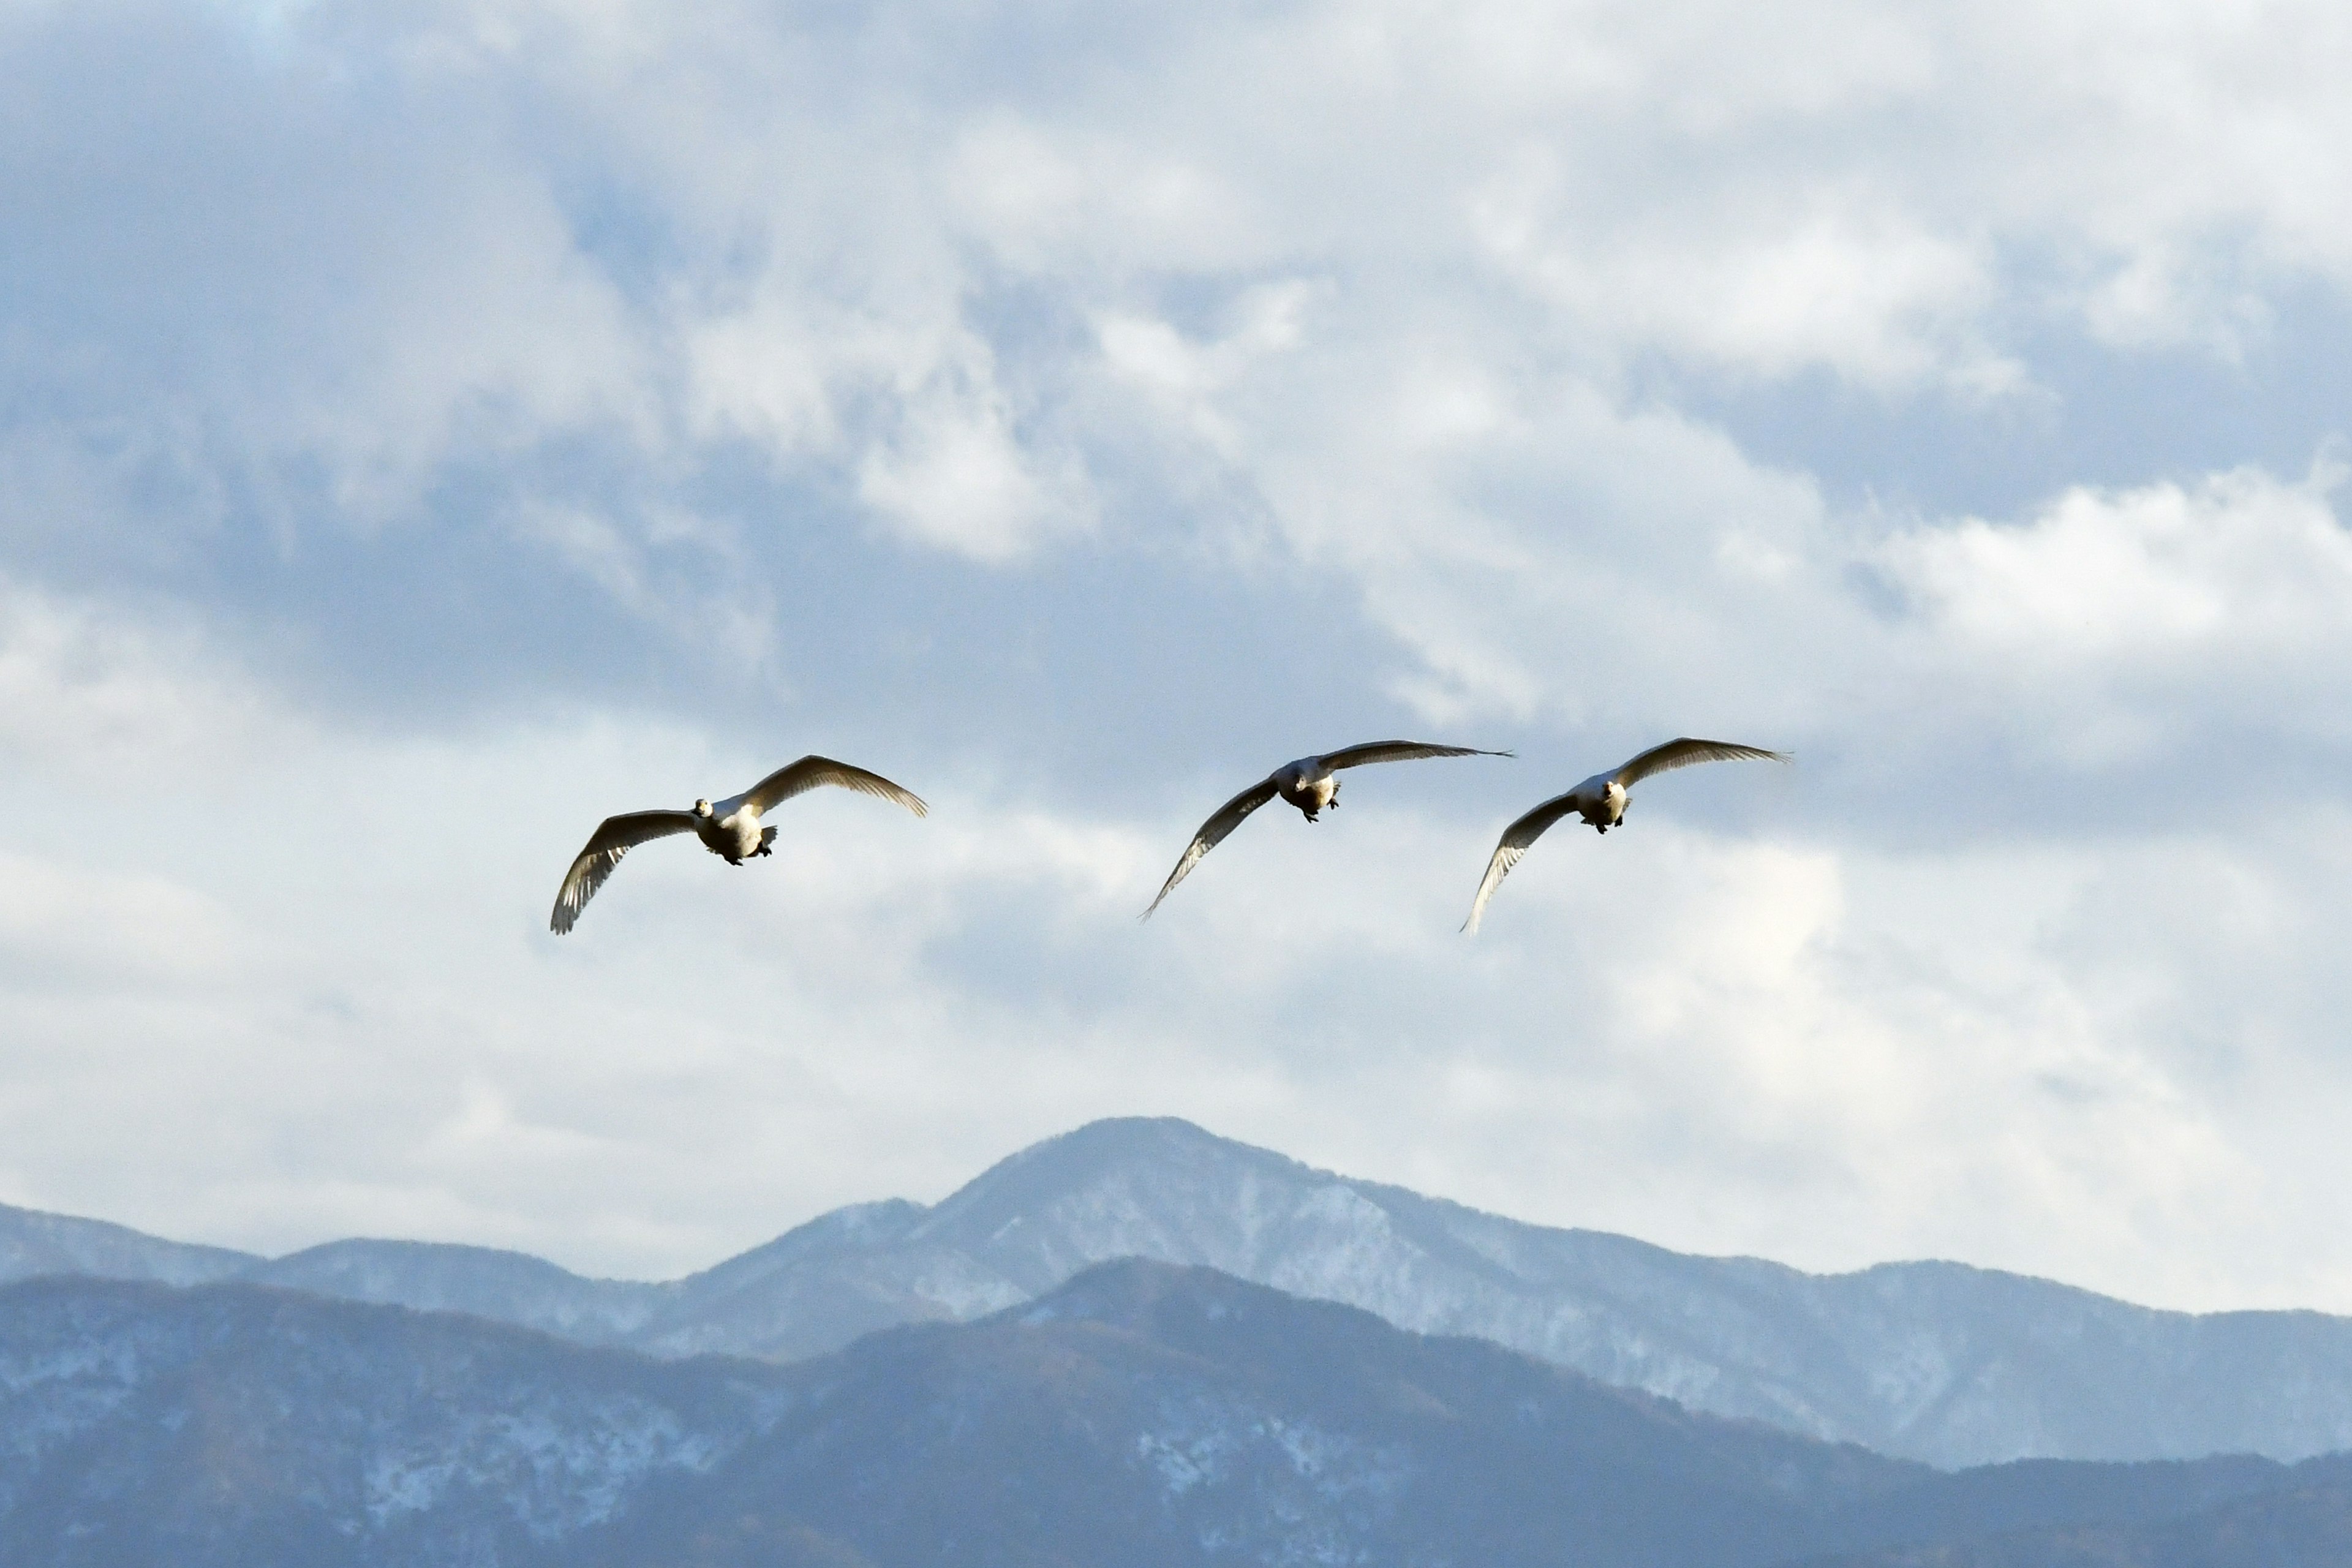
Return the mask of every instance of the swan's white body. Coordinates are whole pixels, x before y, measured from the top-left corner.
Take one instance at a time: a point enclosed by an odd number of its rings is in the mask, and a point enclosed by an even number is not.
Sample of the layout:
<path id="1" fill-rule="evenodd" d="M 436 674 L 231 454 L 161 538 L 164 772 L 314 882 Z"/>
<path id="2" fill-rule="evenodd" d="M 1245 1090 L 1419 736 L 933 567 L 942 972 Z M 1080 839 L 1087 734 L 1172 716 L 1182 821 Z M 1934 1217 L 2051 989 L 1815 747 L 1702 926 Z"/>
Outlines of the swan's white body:
<path id="1" fill-rule="evenodd" d="M 1321 811 L 1335 805 L 1339 784 L 1335 770 L 1321 758 L 1309 756 L 1294 761 L 1269 776 L 1277 796 L 1298 809 L 1308 822 L 1318 821 Z"/>
<path id="2" fill-rule="evenodd" d="M 1227 802 L 1201 826 L 1143 917 L 1147 919 L 1202 858 L 1254 812 L 1277 796 L 1297 807 L 1309 823 L 1318 821 L 1322 811 L 1335 806 L 1340 784 L 1335 773 L 1343 769 L 1374 763 L 1470 755 L 1508 756 L 1513 753 L 1402 741 L 1361 743 L 1332 753 L 1300 758 L 1285 765 Z"/>
<path id="3" fill-rule="evenodd" d="M 574 860 L 560 889 L 551 919 L 551 929 L 558 934 L 570 932 L 588 901 L 631 847 L 656 838 L 691 831 L 709 851 L 734 865 L 769 854 L 778 829 L 761 823 L 765 811 L 795 795 L 824 785 L 844 787 L 893 801 L 921 817 L 928 808 L 919 797 L 877 773 L 813 754 L 775 772 L 744 793 L 718 802 L 698 798 L 690 811 L 657 810 L 619 815 L 604 821 Z"/>
<path id="4" fill-rule="evenodd" d="M 1787 754 L 1740 744 L 1682 737 L 1642 752 L 1615 770 L 1588 777 L 1568 792 L 1539 804 L 1507 826 L 1491 858 L 1464 930 L 1475 933 L 1488 900 L 1518 859 L 1550 826 L 1572 813 L 1602 834 L 1622 823 L 1632 784 L 1653 774 L 1704 762 L 1727 760 L 1790 760 Z"/>
<path id="5" fill-rule="evenodd" d="M 1627 787 L 1614 773 L 1593 775 L 1576 785 L 1565 797 L 1570 808 L 1598 831 L 1604 833 L 1622 822 L 1629 797 Z"/>

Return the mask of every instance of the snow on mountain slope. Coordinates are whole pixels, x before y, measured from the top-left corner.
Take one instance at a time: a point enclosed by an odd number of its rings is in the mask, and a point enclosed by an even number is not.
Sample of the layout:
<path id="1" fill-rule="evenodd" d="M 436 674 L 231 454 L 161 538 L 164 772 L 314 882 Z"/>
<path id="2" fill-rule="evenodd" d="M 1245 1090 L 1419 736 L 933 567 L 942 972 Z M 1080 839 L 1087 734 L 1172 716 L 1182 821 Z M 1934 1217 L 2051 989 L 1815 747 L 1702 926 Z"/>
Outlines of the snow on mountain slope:
<path id="1" fill-rule="evenodd" d="M 623 1353 L 586 1350 L 502 1324 L 345 1302 L 232 1283 L 178 1289 L 145 1283 L 54 1278 L 0 1288 L 0 1563 L 89 1565 L 168 1563 L 179 1568 L 377 1568 L 386 1564 L 547 1563 L 547 1544 L 605 1524 L 653 1484 L 690 1480 L 771 1426 L 790 1403 L 775 1369 L 708 1363 L 692 1371 Z"/>

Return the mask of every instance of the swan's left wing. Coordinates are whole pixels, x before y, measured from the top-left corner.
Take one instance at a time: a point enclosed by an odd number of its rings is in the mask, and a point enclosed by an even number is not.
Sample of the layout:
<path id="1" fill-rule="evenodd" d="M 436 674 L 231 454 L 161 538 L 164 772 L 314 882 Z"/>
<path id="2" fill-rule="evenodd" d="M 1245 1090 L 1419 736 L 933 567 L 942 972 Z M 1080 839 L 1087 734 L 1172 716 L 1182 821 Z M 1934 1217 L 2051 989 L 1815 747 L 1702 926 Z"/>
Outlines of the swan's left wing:
<path id="1" fill-rule="evenodd" d="M 1681 737 L 1642 752 L 1623 764 L 1612 776 L 1617 784 L 1626 788 L 1653 774 L 1702 763 L 1732 760 L 1769 760 L 1787 762 L 1792 759 L 1787 754 L 1742 744 Z"/>
<path id="2" fill-rule="evenodd" d="M 850 789 L 900 805 L 919 817 L 928 815 L 925 802 L 903 787 L 872 772 L 824 757 L 811 754 L 774 772 L 741 795 L 714 810 L 721 817 L 744 805 L 761 815 L 783 801 L 808 791 L 828 785 Z"/>
<path id="3" fill-rule="evenodd" d="M 1496 752 L 1401 740 L 1362 743 L 1320 757 L 1325 767 L 1335 771 L 1365 764 L 1429 758 L 1481 755 L 1512 757 L 1514 753 L 1507 751 Z"/>

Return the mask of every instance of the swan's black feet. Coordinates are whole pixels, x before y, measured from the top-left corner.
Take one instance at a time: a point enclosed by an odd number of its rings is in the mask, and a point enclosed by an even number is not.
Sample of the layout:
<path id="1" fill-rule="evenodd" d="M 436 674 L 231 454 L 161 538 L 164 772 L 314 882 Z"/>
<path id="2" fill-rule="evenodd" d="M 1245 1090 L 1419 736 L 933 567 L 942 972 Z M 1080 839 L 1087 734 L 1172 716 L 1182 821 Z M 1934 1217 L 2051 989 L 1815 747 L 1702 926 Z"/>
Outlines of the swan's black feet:
<path id="1" fill-rule="evenodd" d="M 754 852 L 754 858 L 764 858 L 772 855 L 772 850 L 767 845 L 763 845 Z"/>

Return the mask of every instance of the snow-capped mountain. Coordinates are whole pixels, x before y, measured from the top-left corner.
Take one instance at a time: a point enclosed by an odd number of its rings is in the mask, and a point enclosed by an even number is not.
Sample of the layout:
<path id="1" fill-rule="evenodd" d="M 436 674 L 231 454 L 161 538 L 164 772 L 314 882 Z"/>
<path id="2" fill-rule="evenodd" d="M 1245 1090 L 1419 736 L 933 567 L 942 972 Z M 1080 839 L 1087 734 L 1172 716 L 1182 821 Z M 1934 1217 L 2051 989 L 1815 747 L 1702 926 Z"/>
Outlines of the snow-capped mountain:
<path id="1" fill-rule="evenodd" d="M 1889 1264 L 1847 1275 L 1816 1276 L 1758 1259 L 1692 1258 L 1609 1234 L 1525 1225 L 1400 1189 L 1323 1173 L 1172 1120 L 1099 1121 L 1018 1153 L 898 1229 L 814 1249 L 801 1241 L 790 1266 L 900 1282 L 910 1316 L 962 1316 L 1045 1289 L 1097 1259 L 1130 1256 L 1209 1267 L 1303 1296 L 1344 1301 L 1414 1330 L 1483 1337 L 1598 1377 L 1712 1411 L 1949 1467 L 2044 1457 L 2140 1459 L 2244 1451 L 2289 1459 L 2352 1447 L 2352 1320 L 2300 1311 L 2195 1315 L 2153 1310 L 2050 1282 L 1946 1263 Z M 768 1354 L 802 1354 L 821 1347 L 786 1335 L 740 1346 Z M 712 1272 L 747 1268 L 765 1248 Z"/>
<path id="2" fill-rule="evenodd" d="M 2352 1447 L 2352 1320 L 2300 1311 L 2192 1315 L 2152 1310 L 2050 1282 L 1944 1263 L 1905 1263 L 1823 1277 L 1755 1259 L 1693 1258 L 1608 1234 L 1526 1225 L 1399 1189 L 1334 1175 L 1169 1119 L 1097 1121 L 1010 1157 L 933 1207 L 896 1200 L 838 1210 L 700 1274 L 661 1285 L 586 1279 L 520 1254 L 415 1243 L 344 1241 L 268 1263 L 203 1249 L 123 1248 L 118 1270 L 92 1246 L 75 1254 L 78 1271 L 157 1278 L 163 1262 L 201 1252 L 209 1268 L 337 1296 L 465 1311 L 668 1356 L 717 1351 L 786 1361 L 814 1355 L 894 1323 L 968 1320 L 1034 1299 L 1093 1264 L 1127 1256 L 1210 1268 L 1297 1294 L 1355 1305 L 1410 1329 L 1486 1338 L 1611 1383 L 1664 1395 L 1696 1408 L 1949 1467 L 2036 1457 L 2143 1459 L 2245 1451 L 2288 1460 Z M 0 1237 L 28 1223 L 88 1224 L 0 1213 Z"/>

